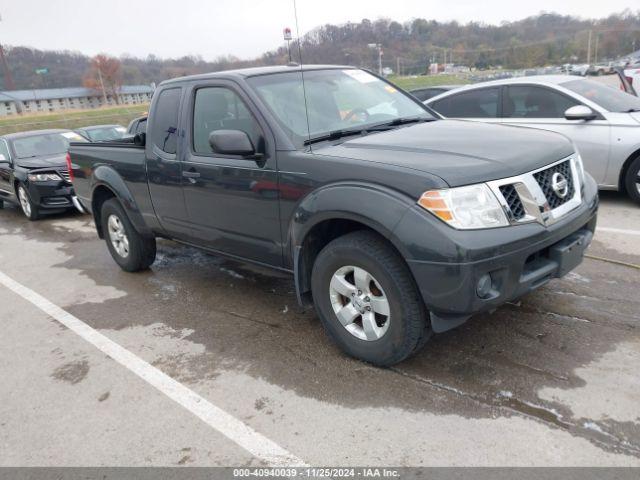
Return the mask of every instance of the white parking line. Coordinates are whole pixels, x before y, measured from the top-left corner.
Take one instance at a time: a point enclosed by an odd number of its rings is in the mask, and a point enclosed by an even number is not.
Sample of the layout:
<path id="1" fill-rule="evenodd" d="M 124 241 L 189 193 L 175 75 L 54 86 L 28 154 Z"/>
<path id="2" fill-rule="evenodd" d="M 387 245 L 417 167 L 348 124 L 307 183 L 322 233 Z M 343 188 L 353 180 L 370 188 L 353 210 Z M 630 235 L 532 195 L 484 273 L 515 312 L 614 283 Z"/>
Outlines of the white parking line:
<path id="1" fill-rule="evenodd" d="M 247 425 L 148 363 L 37 293 L 0 272 L 0 283 L 44 312 L 94 346 L 183 407 L 225 436 L 255 456 L 265 461 L 272 466 L 307 466 L 303 461 Z"/>
<path id="2" fill-rule="evenodd" d="M 612 233 L 617 233 L 631 235 L 636 235 L 640 236 L 640 231 L 638 230 L 621 229 L 617 228 L 607 227 L 602 227 L 598 226 L 596 229 L 596 233 L 600 231 Z"/>

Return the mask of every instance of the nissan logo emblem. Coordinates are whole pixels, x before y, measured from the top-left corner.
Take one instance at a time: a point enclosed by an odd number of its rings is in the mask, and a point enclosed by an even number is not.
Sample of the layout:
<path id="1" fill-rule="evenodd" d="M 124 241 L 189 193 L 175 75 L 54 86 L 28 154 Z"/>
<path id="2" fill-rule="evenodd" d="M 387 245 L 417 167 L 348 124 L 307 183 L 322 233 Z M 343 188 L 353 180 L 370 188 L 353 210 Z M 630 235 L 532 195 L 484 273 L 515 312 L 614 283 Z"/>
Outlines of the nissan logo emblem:
<path id="1" fill-rule="evenodd" d="M 552 175 L 551 182 L 551 186 L 556 195 L 560 198 L 564 198 L 568 195 L 569 191 L 569 184 L 567 178 L 561 173 L 557 172 Z"/>

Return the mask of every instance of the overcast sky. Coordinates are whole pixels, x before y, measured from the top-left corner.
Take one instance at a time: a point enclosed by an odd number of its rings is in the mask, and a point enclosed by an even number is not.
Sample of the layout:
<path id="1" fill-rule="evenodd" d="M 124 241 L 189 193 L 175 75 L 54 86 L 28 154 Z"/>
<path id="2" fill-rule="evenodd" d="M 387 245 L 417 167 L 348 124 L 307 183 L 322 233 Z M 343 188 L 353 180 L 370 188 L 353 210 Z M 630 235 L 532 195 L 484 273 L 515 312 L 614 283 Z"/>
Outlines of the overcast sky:
<path id="1" fill-rule="evenodd" d="M 161 57 L 174 57 L 196 54 L 209 61 L 220 55 L 232 54 L 241 58 L 252 58 L 282 44 L 282 28 L 289 26 L 295 31 L 293 0 L 37 0 L 0 0 L 0 43 L 29 46 L 41 49 L 68 49 L 92 55 L 101 52 L 117 55 L 126 54 L 143 57 L 151 53 Z M 602 17 L 629 8 L 638 8 L 637 0 L 514 0 L 394 0 L 297 0 L 298 16 L 301 33 L 326 23 L 358 22 L 363 18 L 376 19 L 382 17 L 403 21 L 418 17 L 442 21 L 455 19 L 460 22 L 477 21 L 497 24 L 504 20 L 517 20 L 546 10 L 588 18 Z"/>

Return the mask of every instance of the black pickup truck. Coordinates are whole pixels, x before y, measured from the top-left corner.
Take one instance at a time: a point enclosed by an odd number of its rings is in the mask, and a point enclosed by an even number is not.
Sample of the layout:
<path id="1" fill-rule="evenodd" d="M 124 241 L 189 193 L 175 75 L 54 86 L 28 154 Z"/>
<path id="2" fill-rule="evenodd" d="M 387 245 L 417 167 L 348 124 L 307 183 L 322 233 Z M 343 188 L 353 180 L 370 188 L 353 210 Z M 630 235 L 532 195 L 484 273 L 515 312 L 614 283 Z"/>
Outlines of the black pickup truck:
<path id="1" fill-rule="evenodd" d="M 475 313 L 489 311 L 566 273 L 578 265 L 594 233 L 598 203 L 597 190 L 572 143 L 561 135 L 537 130 L 440 119 L 425 106 L 384 79 L 352 67 L 323 66 L 252 68 L 176 79 L 161 83 L 151 103 L 147 133 L 136 137 L 136 144 L 72 144 L 70 151 L 74 186 L 81 203 L 93 213 L 99 236 L 104 238 L 115 261 L 127 272 L 149 268 L 156 255 L 156 237 L 168 238 L 215 253 L 292 273 L 300 304 L 313 304 L 330 337 L 348 354 L 380 366 L 393 365 L 415 352 L 434 334 L 460 325 Z"/>

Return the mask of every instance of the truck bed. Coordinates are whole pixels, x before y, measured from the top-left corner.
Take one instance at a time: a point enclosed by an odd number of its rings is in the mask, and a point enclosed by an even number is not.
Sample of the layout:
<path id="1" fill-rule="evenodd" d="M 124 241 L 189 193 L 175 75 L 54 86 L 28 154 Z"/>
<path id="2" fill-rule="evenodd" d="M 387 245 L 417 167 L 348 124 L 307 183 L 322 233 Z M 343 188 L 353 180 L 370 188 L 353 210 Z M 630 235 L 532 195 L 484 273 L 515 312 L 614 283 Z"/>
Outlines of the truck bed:
<path id="1" fill-rule="evenodd" d="M 71 143 L 69 150 L 74 176 L 74 186 L 76 194 L 84 206 L 91 212 L 91 196 L 93 187 L 100 179 L 100 173 L 95 171 L 105 166 L 105 174 L 112 169 L 116 171 L 125 182 L 127 187 L 136 200 L 142 204 L 148 204 L 150 200 L 147 185 L 145 161 L 145 147 L 128 143 Z"/>

